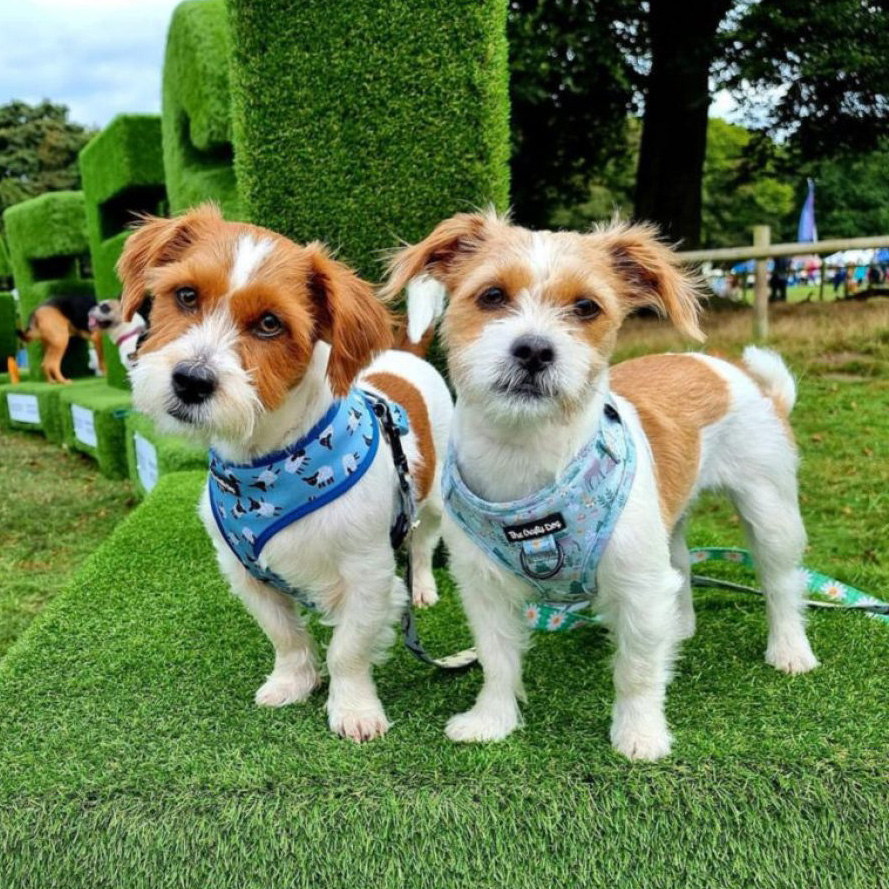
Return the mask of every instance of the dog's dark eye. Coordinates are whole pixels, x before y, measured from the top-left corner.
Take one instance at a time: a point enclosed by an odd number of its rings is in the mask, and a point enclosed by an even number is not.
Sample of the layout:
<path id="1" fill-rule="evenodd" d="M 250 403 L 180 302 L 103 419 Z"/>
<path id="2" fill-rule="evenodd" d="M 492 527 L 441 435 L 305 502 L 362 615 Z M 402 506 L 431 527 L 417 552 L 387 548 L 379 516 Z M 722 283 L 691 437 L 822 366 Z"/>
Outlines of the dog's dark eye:
<path id="1" fill-rule="evenodd" d="M 264 338 L 270 338 L 275 336 L 282 332 L 283 328 L 283 324 L 277 316 L 271 313 L 265 313 L 259 320 L 254 329 L 257 335 Z"/>
<path id="2" fill-rule="evenodd" d="M 582 298 L 575 301 L 573 308 L 574 313 L 579 319 L 588 320 L 594 318 L 601 313 L 601 307 L 594 301 L 588 298 Z"/>
<path id="3" fill-rule="evenodd" d="M 507 303 L 508 299 L 506 292 L 501 287 L 489 287 L 482 292 L 477 298 L 477 302 L 480 307 L 486 309 L 493 309 L 501 307 Z"/>
<path id="4" fill-rule="evenodd" d="M 178 288 L 175 293 L 176 299 L 179 306 L 184 309 L 189 311 L 197 308 L 198 298 L 197 291 L 192 287 L 187 286 Z"/>

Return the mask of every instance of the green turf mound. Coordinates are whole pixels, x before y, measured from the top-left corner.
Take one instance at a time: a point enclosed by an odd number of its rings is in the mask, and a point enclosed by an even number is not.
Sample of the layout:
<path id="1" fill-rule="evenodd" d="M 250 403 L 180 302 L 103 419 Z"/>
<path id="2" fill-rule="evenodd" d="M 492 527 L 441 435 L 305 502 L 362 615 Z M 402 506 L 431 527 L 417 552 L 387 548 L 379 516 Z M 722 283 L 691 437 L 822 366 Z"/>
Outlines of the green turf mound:
<path id="1" fill-rule="evenodd" d="M 887 839 L 885 769 L 889 748 L 885 725 L 889 632 L 859 615 L 814 613 L 810 635 L 824 666 L 813 675 L 789 679 L 763 664 L 765 624 L 761 601 L 714 594 L 699 599 L 699 634 L 685 646 L 667 708 L 677 741 L 673 758 L 659 765 L 630 765 L 611 751 L 607 739 L 612 692 L 608 648 L 600 630 L 538 636 L 527 663 L 527 727 L 504 743 L 481 748 L 452 745 L 441 734 L 446 718 L 473 701 L 480 675 L 440 676 L 399 649 L 376 675 L 393 726 L 388 737 L 363 747 L 335 738 L 326 730 L 323 693 L 304 705 L 268 712 L 253 707 L 252 695 L 272 665 L 268 643 L 218 575 L 208 540 L 194 511 L 205 473 L 167 475 L 0 663 L 0 886 L 11 889 L 35 884 L 74 887 L 157 885 L 232 887 L 371 885 L 375 887 L 434 886 L 772 887 L 880 885 Z M 447 588 L 440 606 L 421 616 L 421 633 L 435 651 L 453 650 L 467 641 L 458 610 Z"/>
<path id="2" fill-rule="evenodd" d="M 5 369 L 8 358 L 15 356 L 19 347 L 19 341 L 16 334 L 16 328 L 20 326 L 17 309 L 17 303 L 12 293 L 0 292 L 0 368 Z"/>
<path id="3" fill-rule="evenodd" d="M 162 121 L 164 161 L 167 191 L 171 212 L 180 212 L 202 201 L 215 200 L 228 218 L 239 218 L 240 212 L 233 160 L 229 79 L 229 34 L 223 0 L 190 0 L 179 5 L 173 13 L 168 35 L 163 73 Z"/>
<path id="4" fill-rule="evenodd" d="M 48 296 L 65 292 L 93 292 L 92 280 L 84 275 L 89 250 L 86 231 L 86 222 L 83 193 L 78 191 L 50 192 L 7 208 L 4 217 L 15 283 L 21 302 L 22 321 L 26 323 L 31 312 Z M 88 348 L 83 340 L 72 336 L 62 367 L 63 373 L 69 377 L 89 375 Z M 32 342 L 28 348 L 29 360 L 35 376 L 41 376 L 42 345 Z"/>
<path id="5" fill-rule="evenodd" d="M 43 433 L 48 440 L 59 444 L 63 442 L 64 434 L 62 420 L 61 397 L 63 393 L 72 394 L 105 389 L 104 381 L 93 376 L 73 381 L 70 385 L 55 384 L 23 378 L 19 385 L 8 384 L 0 385 L 0 428 L 39 432 Z"/>
<path id="6" fill-rule="evenodd" d="M 160 434 L 155 430 L 153 422 L 145 415 L 133 411 L 127 415 L 125 423 L 127 466 L 130 479 L 141 496 L 149 493 L 160 478 L 171 473 L 189 470 L 205 470 L 208 461 L 206 449 L 198 447 L 180 437 Z"/>
<path id="7" fill-rule="evenodd" d="M 315 0 L 295 4 L 282 0 L 231 0 L 228 6 L 232 33 L 232 82 L 236 168 L 245 208 L 251 220 L 303 241 L 321 239 L 342 250 L 340 254 L 374 280 L 381 274 L 380 251 L 425 237 L 437 222 L 457 211 L 493 203 L 504 209 L 508 201 L 508 165 L 509 151 L 506 22 L 506 0 L 409 0 L 385 3 L 367 0 L 338 4 Z"/>
<path id="8" fill-rule="evenodd" d="M 131 408 L 131 397 L 129 393 L 103 385 L 87 389 L 64 391 L 59 398 L 63 441 L 66 446 L 92 457 L 97 461 L 100 471 L 110 478 L 125 478 L 127 474 L 124 422 L 126 414 Z"/>
<path id="9" fill-rule="evenodd" d="M 129 233 L 127 228 L 141 212 L 165 216 L 167 205 L 164 175 L 160 117 L 155 115 L 120 114 L 80 152 L 79 158 L 86 208 L 87 227 L 97 300 L 118 297 L 121 291 L 121 284 L 116 275 L 115 267 Z M 117 348 L 105 337 L 105 360 L 107 382 L 115 388 L 129 389 L 128 378 Z"/>
<path id="10" fill-rule="evenodd" d="M 0 235 L 0 288 L 11 288 L 13 285 L 13 272 L 7 244 L 5 238 Z"/>

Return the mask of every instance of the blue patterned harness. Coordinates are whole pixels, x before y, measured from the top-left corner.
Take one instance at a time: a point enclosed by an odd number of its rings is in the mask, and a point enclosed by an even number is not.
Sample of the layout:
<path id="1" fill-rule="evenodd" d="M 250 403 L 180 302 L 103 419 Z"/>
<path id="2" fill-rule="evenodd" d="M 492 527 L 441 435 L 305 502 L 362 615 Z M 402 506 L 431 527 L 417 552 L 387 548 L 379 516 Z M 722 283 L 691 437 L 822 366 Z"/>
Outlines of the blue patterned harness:
<path id="1" fill-rule="evenodd" d="M 605 406 L 596 436 L 581 450 L 554 484 L 521 500 L 504 503 L 492 503 L 483 500 L 469 490 L 459 473 L 453 445 L 449 449 L 442 485 L 445 506 L 452 518 L 492 560 L 533 585 L 541 601 L 567 603 L 592 600 L 596 592 L 596 570 L 629 496 L 636 469 L 636 451 L 631 437 L 625 428 L 614 404 L 609 402 Z"/>
<path id="2" fill-rule="evenodd" d="M 284 449 L 243 464 L 224 461 L 214 450 L 210 451 L 208 490 L 211 510 L 220 532 L 231 550 L 252 576 L 309 605 L 303 594 L 260 562 L 261 553 L 267 542 L 281 530 L 338 498 L 360 480 L 372 464 L 379 447 L 381 432 L 373 404 L 381 399 L 354 387 L 346 398 L 334 403 L 322 419 L 304 436 Z M 407 413 L 397 404 L 388 402 L 389 409 L 401 435 L 408 431 Z"/>

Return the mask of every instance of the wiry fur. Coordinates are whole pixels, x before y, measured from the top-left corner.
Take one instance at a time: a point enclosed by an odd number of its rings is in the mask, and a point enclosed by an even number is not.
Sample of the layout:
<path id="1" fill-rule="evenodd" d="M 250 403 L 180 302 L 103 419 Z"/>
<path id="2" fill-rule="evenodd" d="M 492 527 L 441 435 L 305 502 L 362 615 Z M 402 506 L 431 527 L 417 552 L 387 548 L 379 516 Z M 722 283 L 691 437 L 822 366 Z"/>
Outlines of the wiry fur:
<path id="1" fill-rule="evenodd" d="M 224 460 L 244 462 L 283 448 L 310 430 L 364 369 L 407 378 L 425 402 L 437 455 L 444 454 L 453 405 L 445 383 L 430 365 L 411 355 L 384 351 L 391 337 L 389 317 L 369 286 L 317 244 L 301 247 L 270 231 L 225 221 L 210 207 L 173 220 L 149 219 L 128 241 L 119 266 L 124 285 L 124 313 L 133 311 L 149 291 L 153 297 L 152 328 L 132 373 L 135 404 L 167 430 L 196 437 L 214 447 Z M 326 659 L 330 680 L 327 708 L 331 729 L 358 742 L 383 734 L 389 726 L 370 671 L 388 651 L 406 595 L 389 541 L 398 481 L 388 445 L 383 441 L 372 464 L 360 480 L 336 500 L 277 533 L 264 547 L 259 562 L 309 597 L 333 632 Z M 252 577 L 226 544 L 217 527 L 205 491 L 199 511 L 215 547 L 221 570 L 275 647 L 275 667 L 256 694 L 256 704 L 277 707 L 304 700 L 321 681 L 313 640 L 293 599 Z M 416 604 L 431 604 L 437 599 L 431 558 L 439 537 L 441 502 L 439 491 L 440 466 L 435 466 L 435 482 L 420 506 L 413 541 Z M 215 393 L 202 404 L 182 405 L 171 386 L 172 371 L 181 362 L 200 365 L 216 379 Z M 282 319 L 285 331 L 269 340 L 256 335 L 255 321 L 270 311 Z M 416 435 L 404 437 L 404 450 L 412 467 L 426 465 Z M 198 291 L 198 306 L 187 311 L 177 306 L 176 291 L 185 285 Z"/>
<path id="2" fill-rule="evenodd" d="M 632 759 L 656 760 L 670 752 L 671 738 L 664 711 L 666 691 L 680 641 L 693 634 L 695 622 L 682 517 L 699 491 L 718 488 L 731 495 L 746 527 L 766 595 L 769 630 L 766 660 L 787 673 L 805 672 L 818 665 L 805 634 L 801 610 L 802 582 L 798 567 L 806 536 L 797 504 L 796 450 L 777 402 L 792 406 L 792 379 L 778 356 L 757 349 L 744 355 L 750 374 L 730 363 L 702 356 L 661 356 L 653 374 L 641 362 L 621 376 L 620 395 L 611 391 L 608 363 L 622 319 L 640 305 L 655 306 L 688 336 L 701 338 L 694 282 L 684 275 L 675 256 L 644 226 L 611 225 L 587 235 L 525 231 L 492 214 L 463 214 L 442 223 L 426 240 L 401 252 L 392 262 L 389 292 L 397 291 L 416 275 L 430 275 L 449 292 L 442 328 L 458 397 L 452 436 L 461 475 L 472 490 L 487 501 L 505 502 L 524 497 L 552 483 L 595 433 L 609 392 L 636 447 L 638 464 L 629 498 L 597 569 L 597 606 L 615 642 L 612 744 Z M 449 721 L 446 734 L 459 742 L 503 739 L 520 724 L 522 653 L 528 642 L 521 605 L 534 594 L 532 586 L 492 561 L 454 522 L 446 519 L 443 531 L 486 677 L 474 707 Z M 530 384 L 512 352 L 517 341 L 531 335 L 544 338 L 555 356 Z M 672 460 L 670 436 L 682 437 L 684 466 Z M 598 310 L 594 317 L 578 315 L 578 300 L 594 301 Z M 484 301 L 492 286 L 506 297 L 492 306 Z M 682 409 L 688 394 L 707 403 Z M 436 315 L 426 307 L 422 320 Z"/>

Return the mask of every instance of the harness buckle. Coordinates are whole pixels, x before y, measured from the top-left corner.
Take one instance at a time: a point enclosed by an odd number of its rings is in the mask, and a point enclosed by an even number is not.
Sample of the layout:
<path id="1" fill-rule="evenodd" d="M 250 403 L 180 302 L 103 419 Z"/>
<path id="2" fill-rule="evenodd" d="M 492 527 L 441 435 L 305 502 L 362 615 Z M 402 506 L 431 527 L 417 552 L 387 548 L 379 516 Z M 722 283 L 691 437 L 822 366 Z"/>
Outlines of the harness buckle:
<path id="1" fill-rule="evenodd" d="M 557 575 L 564 565 L 564 552 L 558 540 L 552 534 L 548 536 L 524 542 L 520 551 L 520 562 L 522 569 L 526 575 L 535 580 L 547 580 Z"/>

